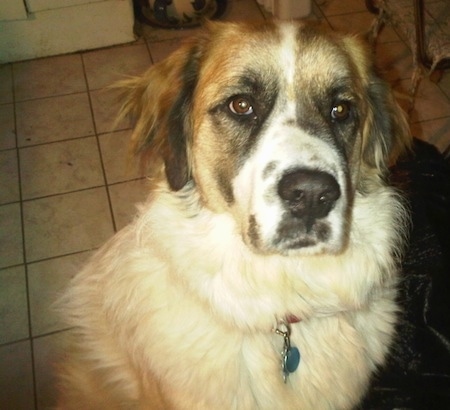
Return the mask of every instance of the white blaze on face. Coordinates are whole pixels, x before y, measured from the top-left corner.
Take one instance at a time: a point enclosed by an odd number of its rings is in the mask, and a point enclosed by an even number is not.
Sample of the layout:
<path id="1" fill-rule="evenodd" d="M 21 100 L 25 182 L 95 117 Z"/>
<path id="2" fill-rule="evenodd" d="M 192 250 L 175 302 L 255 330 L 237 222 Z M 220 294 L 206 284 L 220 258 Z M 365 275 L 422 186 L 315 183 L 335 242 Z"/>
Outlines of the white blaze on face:
<path id="1" fill-rule="evenodd" d="M 298 54 L 297 29 L 294 25 L 285 24 L 280 27 L 280 29 L 282 36 L 282 45 L 278 48 L 280 56 L 278 60 L 283 70 L 282 69 L 283 78 L 289 88 L 293 88 L 296 71 Z"/>

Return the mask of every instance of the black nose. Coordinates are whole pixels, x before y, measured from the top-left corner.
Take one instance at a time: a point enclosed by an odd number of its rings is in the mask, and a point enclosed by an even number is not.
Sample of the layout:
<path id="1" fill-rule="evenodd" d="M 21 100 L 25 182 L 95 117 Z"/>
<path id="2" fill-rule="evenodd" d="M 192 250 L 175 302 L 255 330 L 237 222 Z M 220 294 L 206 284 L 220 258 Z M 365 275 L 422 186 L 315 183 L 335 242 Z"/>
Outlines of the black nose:
<path id="1" fill-rule="evenodd" d="M 315 220 L 327 216 L 339 198 L 341 193 L 339 186 L 335 178 L 326 172 L 306 169 L 299 169 L 294 171 L 287 173 L 280 179 L 278 186 L 278 193 L 280 197 L 285 203 L 293 216 L 304 219 L 307 229 L 311 228 Z"/>

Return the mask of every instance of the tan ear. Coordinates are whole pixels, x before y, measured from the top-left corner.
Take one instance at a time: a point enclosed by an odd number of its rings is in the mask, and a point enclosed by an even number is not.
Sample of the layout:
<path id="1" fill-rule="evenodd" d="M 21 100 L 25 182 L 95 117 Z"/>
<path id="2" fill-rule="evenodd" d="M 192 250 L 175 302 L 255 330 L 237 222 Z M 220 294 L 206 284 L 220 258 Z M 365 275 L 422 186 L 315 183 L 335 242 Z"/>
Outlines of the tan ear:
<path id="1" fill-rule="evenodd" d="M 124 88 L 124 99 L 120 117 L 131 116 L 134 126 L 132 134 L 132 152 L 140 157 L 143 168 L 163 162 L 165 167 L 165 173 L 171 189 L 179 190 L 188 182 L 191 177 L 188 151 L 191 138 L 191 112 L 192 98 L 196 85 L 200 59 L 204 49 L 205 35 L 200 35 L 181 47 L 165 60 L 154 65 L 141 77 L 122 81 L 117 87 Z"/>

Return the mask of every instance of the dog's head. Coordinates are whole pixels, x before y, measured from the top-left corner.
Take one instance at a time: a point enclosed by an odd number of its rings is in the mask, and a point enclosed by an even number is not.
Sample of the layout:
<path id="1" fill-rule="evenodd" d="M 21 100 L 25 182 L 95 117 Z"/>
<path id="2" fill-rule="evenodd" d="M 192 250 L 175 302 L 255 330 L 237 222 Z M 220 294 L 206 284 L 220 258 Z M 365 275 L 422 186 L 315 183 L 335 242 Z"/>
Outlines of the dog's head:
<path id="1" fill-rule="evenodd" d="M 136 120 L 133 136 L 134 149 L 153 164 L 157 158 L 162 159 L 168 184 L 176 192 L 190 182 L 194 184 L 205 206 L 215 212 L 227 212 L 232 215 L 246 244 L 256 252 L 287 254 L 294 252 L 308 254 L 341 252 L 345 246 L 351 223 L 351 211 L 356 191 L 367 192 L 379 183 L 388 163 L 407 143 L 408 132 L 405 120 L 388 87 L 375 73 L 370 56 L 358 39 L 333 33 L 327 34 L 312 26 L 302 23 L 270 23 L 257 25 L 241 24 L 210 24 L 203 33 L 190 40 L 166 60 L 153 66 L 142 78 L 129 81 L 128 86 L 131 90 L 125 103 L 125 112 L 131 112 Z"/>

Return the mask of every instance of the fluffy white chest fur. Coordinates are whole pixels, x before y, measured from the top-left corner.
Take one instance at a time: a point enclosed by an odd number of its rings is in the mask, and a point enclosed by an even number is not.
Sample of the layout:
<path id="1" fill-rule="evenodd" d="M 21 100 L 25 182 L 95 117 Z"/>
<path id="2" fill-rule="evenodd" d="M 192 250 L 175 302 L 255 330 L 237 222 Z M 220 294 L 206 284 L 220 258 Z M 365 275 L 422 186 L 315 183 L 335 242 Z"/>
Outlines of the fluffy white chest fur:
<path id="1" fill-rule="evenodd" d="M 376 365 L 382 362 L 393 334 L 396 308 L 393 300 L 395 293 L 389 247 L 395 236 L 394 231 L 373 229 L 396 219 L 397 205 L 390 189 L 380 189 L 372 199 L 356 198 L 354 225 L 347 252 L 338 256 L 313 256 L 298 258 L 256 255 L 245 248 L 230 216 L 214 214 L 198 206 L 196 193 L 188 188 L 179 194 L 167 192 L 156 193 L 151 203 L 145 205 L 139 218 L 107 244 L 76 279 L 68 295 L 73 315 L 71 323 L 80 332 L 89 356 L 76 357 L 75 367 L 89 366 L 91 373 L 87 378 L 102 378 L 102 388 L 114 390 L 123 408 L 237 409 L 277 409 L 350 408 L 358 402 Z M 273 332 L 279 320 L 289 314 L 295 314 L 301 321 L 292 325 L 291 344 L 299 348 L 301 359 L 298 369 L 283 383 L 280 353 L 283 347 L 283 338 Z M 94 382 L 97 390 L 92 392 L 95 408 L 109 401 Z"/>
<path id="2" fill-rule="evenodd" d="M 363 398 L 375 369 L 384 363 L 394 334 L 396 318 L 396 259 L 402 246 L 405 214 L 398 195 L 384 182 L 388 161 L 409 144 L 406 123 L 386 84 L 376 76 L 365 48 L 353 37 L 326 34 L 305 23 L 269 23 L 261 25 L 237 24 L 214 24 L 140 78 L 128 80 L 124 110 L 136 119 L 132 140 L 135 151 L 151 163 L 158 182 L 133 223 L 114 236 L 75 278 L 61 302 L 63 315 L 72 331 L 67 354 L 60 366 L 60 409 L 351 409 Z M 282 352 L 288 344 L 301 354 L 288 375 L 282 366 Z M 289 330 L 291 336 L 285 337 L 274 330 Z"/>

